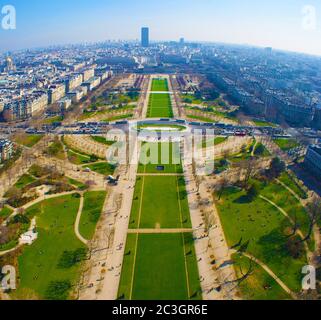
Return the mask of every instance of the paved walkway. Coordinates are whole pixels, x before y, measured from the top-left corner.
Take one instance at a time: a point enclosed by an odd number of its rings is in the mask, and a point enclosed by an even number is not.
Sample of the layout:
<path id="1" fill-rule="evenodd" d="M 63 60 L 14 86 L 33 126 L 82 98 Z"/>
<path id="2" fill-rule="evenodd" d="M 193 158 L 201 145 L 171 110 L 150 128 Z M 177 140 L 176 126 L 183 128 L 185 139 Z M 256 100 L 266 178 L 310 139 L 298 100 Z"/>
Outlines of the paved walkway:
<path id="1" fill-rule="evenodd" d="M 255 152 L 258 144 L 259 142 L 256 138 L 255 143 L 253 147 L 253 151 L 252 149 L 251 156 L 254 157 L 255 156 Z"/>
<path id="2" fill-rule="evenodd" d="M 80 222 L 82 213 L 83 212 L 84 200 L 84 196 L 82 192 L 81 195 L 79 207 L 77 215 L 74 226 L 74 231 L 78 239 L 87 246 L 88 244 L 88 240 L 87 240 L 80 234 L 79 227 Z"/>
<path id="3" fill-rule="evenodd" d="M 208 193 L 208 188 L 206 178 L 202 181 L 198 192 L 192 172 L 192 166 L 184 166 L 186 186 L 193 230 L 194 229 L 195 246 L 200 278 L 202 279 L 201 284 L 203 295 L 203 300 L 228 300 L 237 299 L 236 290 L 228 283 L 236 279 L 234 267 L 226 262 L 231 260 L 231 256 L 216 207 L 212 199 L 212 195 Z M 213 218 L 214 225 L 207 233 L 204 225 L 204 219 L 203 215 L 205 211 Z M 203 195 L 209 201 L 205 207 L 199 207 L 198 194 Z M 213 268 L 212 262 L 214 259 L 216 266 L 225 265 L 223 268 Z M 220 286 L 221 290 L 214 290 Z"/>

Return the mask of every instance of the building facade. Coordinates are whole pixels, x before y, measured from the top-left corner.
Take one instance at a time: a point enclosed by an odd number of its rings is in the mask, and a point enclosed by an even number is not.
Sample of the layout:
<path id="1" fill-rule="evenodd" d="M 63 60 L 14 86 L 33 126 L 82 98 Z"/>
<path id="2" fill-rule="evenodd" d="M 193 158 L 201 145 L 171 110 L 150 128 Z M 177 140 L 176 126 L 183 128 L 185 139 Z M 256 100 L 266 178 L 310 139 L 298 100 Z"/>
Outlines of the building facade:
<path id="1" fill-rule="evenodd" d="M 145 48 L 149 47 L 149 28 L 145 27 L 143 27 L 141 31 L 141 43 L 142 47 L 147 47 Z"/>
<path id="2" fill-rule="evenodd" d="M 81 85 L 83 81 L 83 75 L 81 74 L 72 74 L 66 81 L 66 91 L 67 93 L 74 90 L 75 89 Z"/>
<path id="3" fill-rule="evenodd" d="M 8 160 L 12 157 L 13 151 L 13 144 L 10 140 L 4 139 L 0 139 L 0 163 L 4 162 L 4 161 Z"/>
<path id="4" fill-rule="evenodd" d="M 305 159 L 305 164 L 314 175 L 319 179 L 321 179 L 321 145 L 311 145 L 308 149 Z"/>
<path id="5" fill-rule="evenodd" d="M 4 105 L 3 116 L 6 121 L 10 121 L 23 120 L 30 118 L 34 115 L 43 112 L 48 105 L 48 96 L 47 92 L 43 91 L 34 91 L 32 94 L 12 101 Z"/>
<path id="6" fill-rule="evenodd" d="M 48 100 L 49 104 L 51 104 L 55 103 L 59 100 L 65 96 L 66 92 L 66 85 L 63 83 L 59 83 L 61 84 L 55 84 L 50 87 L 48 91 Z"/>

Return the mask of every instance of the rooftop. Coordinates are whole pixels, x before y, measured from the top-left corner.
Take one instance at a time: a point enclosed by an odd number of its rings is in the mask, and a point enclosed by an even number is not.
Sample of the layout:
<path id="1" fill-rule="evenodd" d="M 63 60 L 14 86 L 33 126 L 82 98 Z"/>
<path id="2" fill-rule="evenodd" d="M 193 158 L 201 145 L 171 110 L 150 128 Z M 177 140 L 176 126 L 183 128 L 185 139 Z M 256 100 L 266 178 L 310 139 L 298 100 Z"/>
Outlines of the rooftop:
<path id="1" fill-rule="evenodd" d="M 0 139 L 0 146 L 2 144 L 11 143 L 11 141 L 7 139 Z"/>

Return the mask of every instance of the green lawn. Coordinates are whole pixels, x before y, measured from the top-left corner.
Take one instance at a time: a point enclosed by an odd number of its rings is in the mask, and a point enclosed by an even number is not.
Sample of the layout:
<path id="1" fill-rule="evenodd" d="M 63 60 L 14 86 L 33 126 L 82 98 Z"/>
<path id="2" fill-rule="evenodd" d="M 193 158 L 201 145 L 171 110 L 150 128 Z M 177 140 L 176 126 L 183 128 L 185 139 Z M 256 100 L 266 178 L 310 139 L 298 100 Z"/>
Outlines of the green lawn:
<path id="1" fill-rule="evenodd" d="M 142 150 L 140 159 L 140 163 L 138 169 L 138 173 L 183 173 L 183 171 L 180 154 L 179 145 L 178 143 L 144 143 L 142 146 Z M 164 170 L 158 170 L 158 167 L 163 167 Z M 146 162 L 153 162 L 145 165 Z"/>
<path id="2" fill-rule="evenodd" d="M 250 144 L 246 145 L 244 145 L 244 147 L 239 153 L 230 155 L 228 157 L 228 161 L 232 162 L 233 163 L 238 163 L 244 160 L 247 160 L 251 158 L 251 154 L 256 142 L 255 139 L 252 139 L 252 141 Z M 221 159 L 216 159 L 219 160 Z"/>
<path id="3" fill-rule="evenodd" d="M 67 151 L 68 159 L 72 164 L 78 165 L 87 164 L 91 162 L 90 160 L 90 156 L 86 155 L 83 154 L 73 150 L 70 149 Z"/>
<path id="4" fill-rule="evenodd" d="M 159 117 L 172 118 L 173 116 L 173 112 L 172 108 L 170 95 L 166 93 L 162 94 L 163 93 L 157 94 L 155 93 L 150 95 L 149 107 L 148 108 L 147 114 L 147 118 L 161 118 Z"/>
<path id="5" fill-rule="evenodd" d="M 103 122 L 108 122 L 127 119 L 133 118 L 134 114 L 133 113 L 129 113 L 127 114 L 121 115 L 111 116 L 103 120 Z"/>
<path id="6" fill-rule="evenodd" d="M 68 183 L 80 189 L 80 190 L 84 190 L 86 187 L 87 186 L 83 183 L 79 181 L 75 180 L 71 178 L 66 178 L 68 179 Z"/>
<path id="7" fill-rule="evenodd" d="M 176 131 L 183 131 L 187 128 L 185 126 L 170 124 L 140 124 L 142 125 L 138 125 L 137 128 L 139 130 L 147 129 L 151 128 L 151 129 L 155 128 L 155 132 L 158 132 L 167 131 L 164 129 L 176 129 Z M 173 131 L 175 130 L 171 130 Z M 162 130 L 163 129 L 165 130 Z"/>
<path id="8" fill-rule="evenodd" d="M 30 148 L 32 147 L 37 143 L 43 138 L 43 135 L 35 135 L 29 134 L 31 135 L 23 134 L 25 135 L 20 135 L 15 138 L 15 142 L 21 145 L 23 145 Z"/>
<path id="9" fill-rule="evenodd" d="M 241 240 L 244 245 L 248 240 L 249 243 L 247 251 L 269 266 L 273 272 L 293 290 L 297 292 L 301 289 L 301 284 L 302 278 L 301 269 L 307 262 L 305 257 L 295 259 L 291 257 L 286 246 L 287 239 L 286 237 L 288 230 L 292 228 L 289 220 L 278 210 L 274 207 L 260 198 L 256 198 L 251 203 L 245 196 L 245 192 L 239 190 L 235 188 L 227 188 L 224 193 L 221 200 L 217 202 L 217 205 L 229 247 L 237 245 Z M 265 190 L 271 198 L 271 191 Z"/>
<path id="10" fill-rule="evenodd" d="M 253 122 L 256 126 L 261 127 L 271 127 L 275 128 L 278 126 L 275 124 L 267 121 L 259 120 L 253 120 Z"/>
<path id="11" fill-rule="evenodd" d="M 267 157 L 271 156 L 271 154 L 264 145 L 265 144 L 259 143 L 258 143 L 255 148 L 254 155 L 260 157 Z"/>
<path id="12" fill-rule="evenodd" d="M 179 232 L 174 234 L 128 234 L 118 295 L 119 299 L 130 300 L 187 300 L 191 299 L 200 300 L 202 297 L 199 280 L 199 275 L 192 233 L 183 234 Z M 157 229 L 191 228 L 191 223 L 184 176 L 168 176 L 159 174 L 159 176 L 150 175 L 137 177 L 130 221 L 128 229 Z M 141 168 L 144 172 L 148 171 L 154 172 L 154 167 Z M 154 143 L 153 147 L 157 150 L 161 148 L 160 144 Z M 165 144 L 171 151 L 174 144 Z M 176 170 L 175 166 L 170 168 Z"/>
<path id="13" fill-rule="evenodd" d="M 188 118 L 194 120 L 198 120 L 202 122 L 214 123 L 217 122 L 212 119 L 208 117 L 204 116 L 188 115 L 187 116 Z"/>
<path id="14" fill-rule="evenodd" d="M 105 175 L 111 175 L 113 174 L 115 170 L 115 166 L 112 165 L 106 162 L 100 162 L 102 163 L 97 163 L 91 164 L 86 166 L 87 169 L 87 167 L 91 170 L 100 174 Z"/>
<path id="15" fill-rule="evenodd" d="M 277 138 L 279 139 L 274 139 L 274 141 L 280 148 L 280 149 L 284 151 L 288 151 L 295 148 L 299 146 L 299 142 L 298 144 L 294 139 L 281 138 Z"/>
<path id="16" fill-rule="evenodd" d="M 58 138 L 47 148 L 46 153 L 50 156 L 52 156 L 57 158 L 61 160 L 65 160 L 66 158 L 64 150 L 64 147 L 61 141 Z"/>
<path id="17" fill-rule="evenodd" d="M 308 195 L 307 194 L 301 186 L 296 182 L 294 177 L 290 174 L 286 172 L 284 172 L 279 178 L 279 180 L 285 184 L 296 193 L 299 197 L 303 199 L 307 199 Z"/>
<path id="18" fill-rule="evenodd" d="M 43 123 L 44 124 L 50 125 L 54 123 L 55 122 L 59 122 L 63 121 L 64 117 L 63 119 L 63 116 L 54 116 L 56 117 L 51 117 L 46 119 Z"/>
<path id="19" fill-rule="evenodd" d="M 195 95 L 187 94 L 183 94 L 182 96 L 182 100 L 184 103 L 193 104 L 203 105 L 206 101 L 202 99 L 196 98 Z"/>
<path id="20" fill-rule="evenodd" d="M 19 189 L 23 189 L 23 188 L 31 183 L 35 182 L 36 181 L 33 177 L 28 174 L 25 174 L 21 176 L 21 177 L 15 185 L 15 187 Z"/>
<path id="21" fill-rule="evenodd" d="M 227 160 L 221 159 L 219 160 L 214 161 L 214 172 L 215 174 L 219 174 L 225 171 L 229 168 L 229 162 Z"/>
<path id="22" fill-rule="evenodd" d="M 63 138 L 63 142 L 67 148 L 67 152 L 68 160 L 72 163 L 76 165 L 81 165 L 91 163 L 97 161 L 92 161 L 92 160 L 90 155 L 83 152 L 83 151 L 75 149 L 69 146 L 67 142 Z"/>
<path id="23" fill-rule="evenodd" d="M 238 287 L 241 293 L 243 299 L 248 300 L 287 300 L 292 299 L 279 285 L 262 267 L 253 262 L 253 271 L 249 278 L 242 282 Z M 245 273 L 249 270 L 250 266 L 250 260 L 243 256 L 237 254 L 233 254 L 232 258 L 235 264 L 234 266 L 238 277 L 242 277 L 242 272 Z"/>
<path id="24" fill-rule="evenodd" d="M 91 191 L 84 194 L 84 205 L 81 217 L 79 228 L 80 234 L 86 239 L 90 240 L 93 238 L 97 224 L 101 215 L 106 196 L 106 191 Z"/>
<path id="25" fill-rule="evenodd" d="M 308 214 L 299 201 L 288 191 L 284 187 L 274 181 L 273 183 L 270 183 L 262 189 L 261 194 L 267 198 L 275 203 L 286 211 L 290 217 L 294 220 L 296 219 L 300 226 L 301 231 L 305 234 L 307 234 L 309 227 L 309 221 Z M 310 244 L 313 248 L 313 241 L 314 240 L 310 241 Z"/>
<path id="26" fill-rule="evenodd" d="M 183 228 L 191 228 L 190 216 L 184 179 L 183 177 L 169 176 L 146 176 L 137 178 L 131 217 L 130 228 L 154 228 L 158 227 L 165 228 L 181 228 L 183 224 Z M 140 224 L 139 219 L 140 207 L 141 205 Z M 142 185 L 144 185 L 143 191 L 142 189 Z"/>
<path id="27" fill-rule="evenodd" d="M 13 212 L 13 210 L 5 206 L 6 207 L 3 207 L 0 211 L 0 221 L 2 221 L 9 217 Z"/>
<path id="28" fill-rule="evenodd" d="M 91 140 L 92 138 L 95 142 L 106 145 L 106 146 L 110 146 L 114 144 L 116 142 L 114 141 L 110 141 L 105 138 L 107 137 L 99 136 L 91 136 Z"/>
<path id="29" fill-rule="evenodd" d="M 201 299 L 196 260 L 193 242 L 191 234 L 182 235 L 182 234 L 152 234 L 148 235 L 128 235 L 127 243 L 121 280 L 119 291 L 119 297 L 126 300 L 132 299 L 135 300 L 178 300 Z M 134 277 L 133 274 L 133 267 L 135 259 L 135 264 Z M 136 250 L 136 240 L 137 242 L 137 253 Z M 187 257 L 185 253 L 190 253 Z"/>
<path id="30" fill-rule="evenodd" d="M 169 91 L 168 83 L 167 79 L 153 79 L 152 84 L 152 91 L 161 92 Z"/>
<path id="31" fill-rule="evenodd" d="M 211 147 L 219 145 L 223 143 L 229 139 L 226 137 L 215 137 L 217 138 L 209 139 L 207 140 L 202 142 L 202 148 Z"/>
<path id="32" fill-rule="evenodd" d="M 85 110 L 84 112 L 79 118 L 80 121 L 87 120 L 95 116 L 104 116 L 109 117 L 111 118 L 115 116 L 115 113 L 125 112 L 126 110 L 127 114 L 130 114 L 137 106 L 135 105 L 124 105 L 115 107 L 108 106 L 104 107 L 100 107 L 100 110 L 93 111 Z"/>
<path id="33" fill-rule="evenodd" d="M 41 299 L 45 299 L 47 290 L 49 285 L 52 281 L 68 281 L 72 285 L 76 284 L 79 277 L 80 265 L 78 263 L 68 268 L 59 267 L 58 265 L 65 251 L 74 251 L 78 249 L 84 249 L 84 245 L 77 239 L 74 233 L 74 225 L 79 205 L 79 198 L 70 195 L 58 198 L 47 200 L 28 209 L 26 213 L 30 218 L 36 216 L 37 222 L 38 239 L 30 246 L 25 247 L 21 255 L 18 260 L 20 281 L 18 289 L 13 295 L 17 298 L 23 299 L 26 294 L 31 294 Z"/>

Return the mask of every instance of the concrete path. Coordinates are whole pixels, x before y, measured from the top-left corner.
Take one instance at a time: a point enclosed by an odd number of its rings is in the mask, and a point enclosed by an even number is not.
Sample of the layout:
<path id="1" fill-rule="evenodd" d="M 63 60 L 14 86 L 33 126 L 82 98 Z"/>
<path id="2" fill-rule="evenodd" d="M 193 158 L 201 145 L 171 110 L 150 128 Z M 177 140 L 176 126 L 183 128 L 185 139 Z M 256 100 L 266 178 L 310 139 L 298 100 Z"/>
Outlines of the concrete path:
<path id="1" fill-rule="evenodd" d="M 255 145 L 254 143 L 253 149 L 251 153 L 251 156 L 254 157 L 255 156 L 255 152 L 258 144 L 260 142 L 257 140 L 255 140 Z"/>
<path id="2" fill-rule="evenodd" d="M 81 195 L 79 207 L 77 215 L 74 226 L 74 231 L 78 239 L 87 246 L 88 244 L 88 240 L 87 240 L 80 234 L 79 227 L 80 222 L 82 213 L 83 211 L 84 201 L 84 197 L 83 192 Z"/>
<path id="3" fill-rule="evenodd" d="M 278 183 L 290 192 L 304 207 L 306 204 L 301 197 L 288 186 L 280 180 L 278 179 L 276 179 L 277 183 Z"/>

